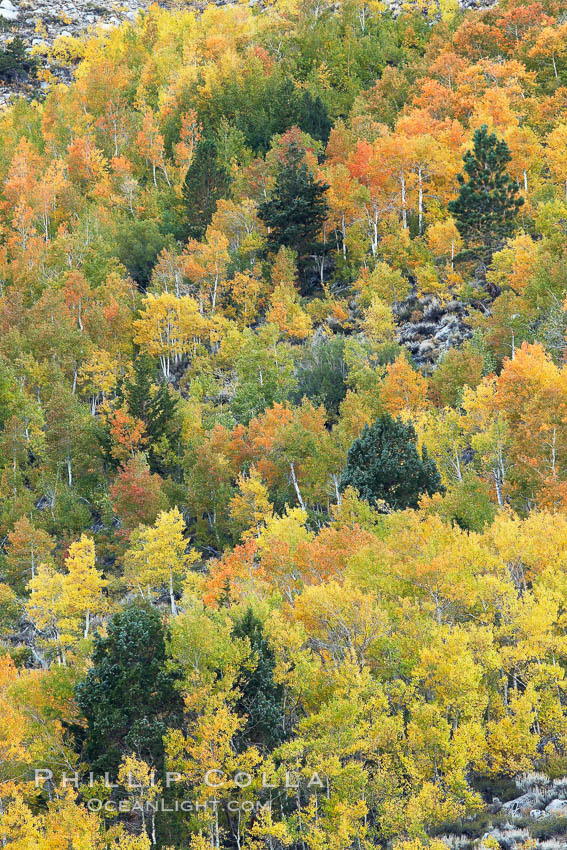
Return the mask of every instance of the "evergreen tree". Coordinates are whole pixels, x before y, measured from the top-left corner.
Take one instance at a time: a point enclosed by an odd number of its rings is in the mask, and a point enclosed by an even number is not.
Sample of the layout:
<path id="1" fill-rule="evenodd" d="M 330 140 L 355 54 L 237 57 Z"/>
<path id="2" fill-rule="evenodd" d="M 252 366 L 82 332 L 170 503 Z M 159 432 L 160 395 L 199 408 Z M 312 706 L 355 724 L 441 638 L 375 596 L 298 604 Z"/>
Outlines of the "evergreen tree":
<path id="1" fill-rule="evenodd" d="M 252 136 L 249 130 L 245 137 L 251 138 L 253 150 L 265 153 L 269 150 L 270 143 L 274 135 L 284 133 L 298 123 L 298 108 L 299 100 L 295 86 L 292 80 L 286 77 L 282 81 L 276 77 L 265 81 L 261 104 L 261 109 L 256 111 L 255 121 L 256 125 L 256 133 Z M 261 119 L 262 112 L 264 121 Z M 251 120 L 247 117 L 247 121 Z"/>
<path id="2" fill-rule="evenodd" d="M 130 413 L 145 424 L 147 442 L 149 447 L 148 458 L 152 471 L 163 472 L 162 450 L 159 457 L 155 453 L 156 448 L 163 450 L 165 442 L 170 445 L 174 444 L 178 436 L 178 429 L 175 422 L 177 400 L 170 392 L 166 383 L 162 380 L 155 390 L 155 368 L 153 360 L 146 354 L 140 354 L 134 361 L 134 374 L 132 379 L 125 382 L 124 393 Z"/>
<path id="3" fill-rule="evenodd" d="M 186 210 L 187 236 L 198 240 L 202 239 L 216 209 L 217 201 L 227 194 L 229 186 L 228 174 L 218 163 L 218 154 L 216 144 L 211 138 L 206 137 L 199 142 L 192 162 L 186 174 L 182 192 Z"/>
<path id="4" fill-rule="evenodd" d="M 324 404 L 331 420 L 338 416 L 339 407 L 346 394 L 347 388 L 345 381 L 347 369 L 344 358 L 344 338 L 340 336 L 333 337 L 314 340 L 311 345 L 304 350 L 303 355 L 296 365 L 297 389 L 292 396 L 295 403 L 300 403 L 303 397 L 307 397 L 316 405 Z"/>
<path id="5" fill-rule="evenodd" d="M 292 248 L 297 254 L 298 271 L 305 284 L 305 274 L 312 257 L 323 252 L 325 247 L 317 240 L 328 210 L 325 194 L 328 188 L 327 184 L 317 181 L 305 161 L 303 153 L 294 141 L 289 147 L 284 160 L 280 165 L 271 199 L 259 206 L 259 215 L 270 230 L 268 241 L 269 247 L 276 253 L 281 245 Z"/>
<path id="6" fill-rule="evenodd" d="M 116 236 L 117 255 L 126 268 L 129 274 L 138 285 L 144 291 L 150 282 L 152 272 L 158 256 L 165 244 L 165 239 L 155 221 L 149 220 L 134 221 L 129 220 L 121 223 L 117 229 Z"/>
<path id="7" fill-rule="evenodd" d="M 125 381 L 124 389 L 124 393 L 131 414 L 144 422 L 147 429 L 150 408 L 151 404 L 151 396 L 152 384 L 154 383 L 155 371 L 153 360 L 147 354 L 141 353 L 133 359 L 133 363 L 134 373 L 132 379 Z"/>
<path id="8" fill-rule="evenodd" d="M 162 738 L 167 728 L 175 723 L 182 714 L 181 700 L 175 688 L 174 676 L 166 670 L 166 655 L 165 634 L 160 615 L 155 609 L 136 606 L 130 606 L 115 614 L 109 624 L 107 637 L 97 637 L 93 655 L 93 664 L 86 677 L 76 688 L 77 701 L 87 724 L 82 751 L 92 770 L 116 772 L 122 756 L 133 752 L 156 767 L 161 768 L 164 755 Z"/>
<path id="9" fill-rule="evenodd" d="M 212 138 L 223 132 L 222 124 L 225 120 L 235 138 L 240 137 L 244 145 L 258 155 L 265 155 L 274 136 L 284 134 L 293 127 L 299 127 L 313 138 L 324 143 L 328 141 L 331 125 L 327 110 L 321 98 L 299 88 L 290 76 L 282 73 L 282 67 L 278 66 L 270 75 L 260 76 L 254 73 L 246 73 L 241 78 L 233 77 L 213 86 L 206 101 L 200 105 L 199 116 L 207 137 Z"/>
<path id="10" fill-rule="evenodd" d="M 252 673 L 248 670 L 242 673 L 237 683 L 241 695 L 236 705 L 238 714 L 247 716 L 247 723 L 238 735 L 237 746 L 242 750 L 253 744 L 271 751 L 284 738 L 283 687 L 274 682 L 275 655 L 264 636 L 262 624 L 250 607 L 241 619 L 236 622 L 233 631 L 233 636 L 239 638 L 248 638 L 255 657 L 256 665 Z"/>
<path id="11" fill-rule="evenodd" d="M 0 78 L 7 82 L 17 82 L 25 80 L 28 76 L 35 77 L 38 66 L 38 62 L 37 58 L 30 55 L 26 49 L 26 45 L 20 36 L 17 36 L 7 41 L 2 51 L 0 51 Z"/>
<path id="12" fill-rule="evenodd" d="M 363 433 L 352 445 L 348 452 L 346 468 L 342 476 L 341 489 L 351 486 L 355 488 L 363 499 L 374 505 L 384 502 L 392 510 L 403 510 L 407 508 L 417 508 L 419 497 L 425 493 L 431 495 L 444 489 L 434 461 L 423 448 L 421 455 L 418 450 L 416 434 L 412 425 L 385 414 L 369 427 L 365 426 Z"/>
<path id="13" fill-rule="evenodd" d="M 458 198 L 448 204 L 449 211 L 454 215 L 460 233 L 469 245 L 479 248 L 482 258 L 487 264 L 491 261 L 492 255 L 514 231 L 517 212 L 524 202 L 518 195 L 518 187 L 506 170 L 506 166 L 512 159 L 506 142 L 498 139 L 494 133 L 488 135 L 487 126 L 483 126 L 475 131 L 473 150 L 467 151 L 464 157 L 464 170 L 468 179 L 462 174 L 458 175 L 460 190 Z"/>
<path id="14" fill-rule="evenodd" d="M 328 116 L 327 109 L 319 96 L 314 98 L 309 91 L 305 91 L 302 96 L 299 103 L 299 119 L 298 123 L 301 129 L 308 134 L 314 139 L 322 141 L 325 145 L 328 141 L 331 128 L 331 122 Z"/>

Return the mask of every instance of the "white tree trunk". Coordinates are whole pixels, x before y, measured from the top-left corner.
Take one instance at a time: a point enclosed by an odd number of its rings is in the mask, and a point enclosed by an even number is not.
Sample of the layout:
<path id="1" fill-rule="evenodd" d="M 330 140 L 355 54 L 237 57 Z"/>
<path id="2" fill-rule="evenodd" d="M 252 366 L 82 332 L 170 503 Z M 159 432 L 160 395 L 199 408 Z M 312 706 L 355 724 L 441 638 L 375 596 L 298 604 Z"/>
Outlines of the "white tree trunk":
<path id="1" fill-rule="evenodd" d="M 300 506 L 304 510 L 306 510 L 305 505 L 299 487 L 296 476 L 293 462 L 290 462 L 290 468 L 292 481 Z"/>

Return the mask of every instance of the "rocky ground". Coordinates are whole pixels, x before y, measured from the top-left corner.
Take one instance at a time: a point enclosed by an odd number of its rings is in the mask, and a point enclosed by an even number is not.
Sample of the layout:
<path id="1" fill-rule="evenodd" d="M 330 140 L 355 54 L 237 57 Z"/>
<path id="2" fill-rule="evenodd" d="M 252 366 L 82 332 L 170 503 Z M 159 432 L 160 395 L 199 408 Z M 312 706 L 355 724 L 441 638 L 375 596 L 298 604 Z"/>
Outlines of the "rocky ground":
<path id="1" fill-rule="evenodd" d="M 432 371 L 436 363 L 449 348 L 459 346 L 472 335 L 472 329 L 467 323 L 467 307 L 456 299 L 443 304 L 434 294 L 420 297 L 411 296 L 394 307 L 394 314 L 398 324 L 397 333 L 398 341 L 408 349 L 417 365 L 425 372 Z"/>
<path id="2" fill-rule="evenodd" d="M 7 25 L 0 38 L 0 43 L 4 43 L 15 34 L 19 35 L 27 44 L 36 45 L 43 43 L 52 44 L 56 37 L 63 35 L 76 36 L 82 34 L 95 25 L 114 26 L 127 19 L 134 20 L 139 10 L 147 7 L 149 0 L 124 0 L 120 2 L 105 0 L 51 0 L 44 2 L 33 0 L 0 0 L 0 16 Z"/>
<path id="3" fill-rule="evenodd" d="M 126 20 L 134 20 L 139 12 L 147 8 L 150 0 L 124 0 L 117 2 L 109 0 L 30 0 L 0 0 L 0 47 L 5 51 L 15 39 L 22 39 L 24 49 L 28 55 L 38 49 L 43 53 L 59 37 L 83 35 L 98 26 L 107 27 L 115 26 Z M 8 69 L 3 73 L 0 69 L 0 105 L 4 104 L 16 93 L 36 94 L 42 87 L 41 81 L 35 81 L 25 66 L 14 70 Z M 61 79 L 66 80 L 69 75 L 68 69 L 49 67 Z M 40 55 L 37 62 L 40 68 L 48 63 Z"/>
<path id="4" fill-rule="evenodd" d="M 516 793 L 506 794 L 512 798 L 504 803 L 495 796 L 485 809 L 477 816 L 456 824 L 439 836 L 450 850 L 567 850 L 567 778 L 550 780 L 544 774 L 530 773 L 520 777 L 509 786 Z"/>

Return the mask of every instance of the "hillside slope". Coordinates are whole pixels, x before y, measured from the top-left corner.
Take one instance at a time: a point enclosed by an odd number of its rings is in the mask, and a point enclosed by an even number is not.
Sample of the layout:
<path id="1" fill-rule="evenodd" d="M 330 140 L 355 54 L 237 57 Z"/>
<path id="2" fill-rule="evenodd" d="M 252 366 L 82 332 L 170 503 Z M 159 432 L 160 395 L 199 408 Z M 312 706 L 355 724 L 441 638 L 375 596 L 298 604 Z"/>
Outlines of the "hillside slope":
<path id="1" fill-rule="evenodd" d="M 509 0 L 488 9 L 464 10 L 452 2 L 391 10 L 372 0 L 277 0 L 273 3 L 167 9 L 154 4 L 143 14 L 77 39 L 60 34 L 48 56 L 60 62 L 65 85 L 43 67 L 42 95 L 16 98 L 0 115 L 0 842 L 10 850 L 206 850 L 533 850 L 558 850 L 567 835 L 567 193 L 567 29 L 562 2 Z M 18 43 L 1 56 L 23 62 Z"/>

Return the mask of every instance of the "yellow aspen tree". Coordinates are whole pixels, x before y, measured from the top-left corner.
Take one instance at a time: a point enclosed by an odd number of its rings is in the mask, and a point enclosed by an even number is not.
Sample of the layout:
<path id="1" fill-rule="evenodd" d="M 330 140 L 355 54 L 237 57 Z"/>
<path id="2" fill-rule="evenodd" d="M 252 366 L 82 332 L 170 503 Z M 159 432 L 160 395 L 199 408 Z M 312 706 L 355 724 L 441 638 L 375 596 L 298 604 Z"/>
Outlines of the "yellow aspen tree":
<path id="1" fill-rule="evenodd" d="M 64 163 L 60 160 L 54 160 L 48 168 L 43 180 L 40 181 L 34 191 L 35 206 L 43 228 L 45 241 L 48 242 L 51 237 L 52 223 L 52 219 L 57 209 L 58 198 L 63 192 L 66 186 L 66 182 L 64 170 Z"/>
<path id="2" fill-rule="evenodd" d="M 504 416 L 497 408 L 495 403 L 496 383 L 494 379 L 488 377 L 475 389 L 466 386 L 463 391 L 463 407 L 465 412 L 464 425 L 465 431 L 475 452 L 475 462 L 482 476 L 493 483 L 499 507 L 504 507 L 508 474 L 510 469 L 511 439 L 510 428 Z"/>
<path id="3" fill-rule="evenodd" d="M 428 452 L 434 459 L 443 479 L 443 483 L 447 485 L 455 482 L 462 483 L 464 470 L 462 457 L 469 441 L 465 434 L 463 417 L 460 412 L 450 407 L 445 407 L 440 410 L 433 409 L 425 412 L 416 418 L 415 424 L 420 443 L 425 446 Z"/>
<path id="4" fill-rule="evenodd" d="M 394 342 L 395 336 L 395 325 L 391 309 L 387 303 L 377 296 L 374 296 L 369 306 L 364 315 L 362 325 L 366 335 L 375 347 Z"/>
<path id="5" fill-rule="evenodd" d="M 281 334 L 294 340 L 302 340 L 309 336 L 312 329 L 312 322 L 310 317 L 301 307 L 299 303 L 299 296 L 294 287 L 288 284 L 281 284 L 276 286 L 270 300 L 270 306 L 266 316 L 268 322 L 275 324 L 279 329 Z"/>
<path id="6" fill-rule="evenodd" d="M 522 233 L 507 240 L 506 247 L 494 254 L 491 265 L 487 272 L 486 277 L 489 282 L 502 289 L 509 288 L 517 295 L 522 295 L 530 281 L 536 272 L 540 263 L 537 244 L 530 235 Z"/>
<path id="7" fill-rule="evenodd" d="M 141 346 L 152 356 L 159 358 L 164 381 L 170 381 L 172 366 L 180 361 L 182 356 L 190 351 L 196 340 L 204 334 L 205 326 L 196 301 L 188 296 L 177 298 L 173 293 L 163 292 L 157 296 L 150 294 L 144 300 L 140 318 L 134 322 L 135 333 L 134 342 Z"/>
<path id="8" fill-rule="evenodd" d="M 171 292 L 178 298 L 187 293 L 188 288 L 183 277 L 183 265 L 181 257 L 174 251 L 168 248 L 164 248 L 159 255 L 156 264 L 153 269 L 151 278 L 152 290 L 157 294 L 164 292 Z"/>
<path id="9" fill-rule="evenodd" d="M 83 637 L 88 638 L 92 613 L 102 613 L 106 607 L 103 590 L 109 583 L 95 567 L 95 549 L 93 540 L 83 534 L 79 540 L 71 544 L 65 564 L 67 572 L 63 580 L 63 597 L 62 602 L 65 614 L 65 621 L 69 621 L 74 632 L 77 628 L 77 621 L 84 625 L 83 630 Z"/>
<path id="10" fill-rule="evenodd" d="M 190 850 L 211 850 L 212 845 L 210 840 L 204 836 L 202 831 L 199 832 L 191 836 L 190 842 L 189 846 Z"/>
<path id="11" fill-rule="evenodd" d="M 67 572 L 63 574 L 57 571 L 48 563 L 41 563 L 35 576 L 29 583 L 30 596 L 27 606 L 27 612 L 39 633 L 49 646 L 55 647 L 59 663 L 66 663 L 65 649 L 75 643 L 80 637 L 88 638 L 92 613 L 102 613 L 107 606 L 102 592 L 107 583 L 95 566 L 94 542 L 83 534 L 80 540 L 72 544 L 65 564 Z"/>
<path id="12" fill-rule="evenodd" d="M 149 108 L 145 111 L 142 123 L 142 127 L 138 134 L 137 141 L 139 151 L 145 158 L 152 168 L 153 183 L 157 188 L 157 178 L 156 180 L 157 169 L 162 171 L 169 187 L 171 185 L 166 163 L 164 148 L 164 140 L 152 110 Z"/>
<path id="13" fill-rule="evenodd" d="M 211 315 L 215 312 L 219 295 L 226 282 L 225 274 L 230 258 L 228 252 L 229 240 L 223 233 L 209 226 L 206 232 L 206 238 L 204 242 L 193 240 L 189 242 L 183 255 L 184 273 L 197 289 L 200 313 L 204 313 L 206 304 L 210 305 Z"/>
<path id="14" fill-rule="evenodd" d="M 193 551 L 186 553 L 187 542 L 184 537 L 185 523 L 179 509 L 176 507 L 169 511 L 161 511 L 153 527 L 141 526 L 132 534 L 131 545 L 124 557 L 126 583 L 131 588 L 136 588 L 143 598 L 149 599 L 153 593 L 166 588 L 169 594 L 172 615 L 176 616 L 175 587 L 185 576 L 188 568 L 197 558 L 197 553 Z"/>
<path id="15" fill-rule="evenodd" d="M 395 850 L 445 850 L 446 845 L 443 841 L 436 839 L 427 840 L 424 844 L 418 837 L 413 839 L 396 841 L 393 846 Z"/>
<path id="16" fill-rule="evenodd" d="M 426 230 L 426 238 L 428 246 L 431 251 L 436 258 L 446 258 L 450 263 L 451 268 L 453 270 L 455 254 L 461 250 L 463 244 L 462 239 L 453 219 L 451 218 L 445 220 L 432 223 Z"/>
<path id="17" fill-rule="evenodd" d="M 265 239 L 265 226 L 258 216 L 256 205 L 250 198 L 242 198 L 237 202 L 227 199 L 220 199 L 217 204 L 217 209 L 212 218 L 211 227 L 223 233 L 228 238 L 228 249 L 232 255 L 236 254 L 246 261 L 246 265 L 252 266 L 262 250 Z"/>
<path id="18" fill-rule="evenodd" d="M 162 792 L 162 784 L 155 779 L 155 771 L 143 760 L 132 754 L 128 756 L 124 756 L 121 762 L 118 773 L 118 781 L 125 789 L 131 803 L 130 812 L 140 813 L 143 835 L 148 830 L 151 837 L 152 846 L 156 844 L 156 831 L 155 816 L 158 798 Z"/>
<path id="19" fill-rule="evenodd" d="M 272 283 L 274 287 L 270 299 L 270 306 L 266 317 L 268 322 L 276 324 L 281 333 L 295 339 L 303 339 L 308 336 L 312 328 L 311 318 L 301 307 L 299 301 L 299 294 L 296 287 L 297 270 L 294 251 L 283 246 L 278 251 L 272 271 Z"/>
<path id="20" fill-rule="evenodd" d="M 293 838 L 285 822 L 274 820 L 271 808 L 267 809 L 261 809 L 248 832 L 247 842 L 244 846 L 246 850 L 268 850 L 275 846 L 280 847 L 289 847 L 293 842 Z"/>
<path id="21" fill-rule="evenodd" d="M 539 59 L 545 65 L 550 64 L 556 81 L 559 81 L 560 77 L 558 67 L 558 63 L 563 60 L 567 52 L 566 42 L 567 34 L 567 23 L 560 26 L 546 26 L 541 29 L 536 39 L 535 43 L 529 52 L 529 56 L 534 59 Z"/>
<path id="22" fill-rule="evenodd" d="M 340 243 L 344 261 L 347 257 L 347 233 L 349 228 L 358 221 L 364 220 L 365 214 L 365 206 L 370 200 L 370 192 L 352 175 L 344 164 L 335 164 L 327 167 L 324 172 L 324 177 L 329 186 L 327 197 L 329 208 L 327 227 L 334 230 L 337 235 L 337 242 Z"/>
<path id="23" fill-rule="evenodd" d="M 181 183 L 185 177 L 186 173 L 192 162 L 196 147 L 202 135 L 202 125 L 198 118 L 197 110 L 191 109 L 188 113 L 184 113 L 181 117 L 180 140 L 174 147 L 174 154 L 175 162 L 179 169 L 179 177 Z"/>
<path id="24" fill-rule="evenodd" d="M 264 284 L 259 275 L 259 269 L 252 271 L 237 272 L 230 282 L 230 289 L 231 297 L 236 305 L 233 315 L 240 330 L 253 324 L 259 312 L 262 300 L 262 295 L 264 288 Z M 229 316 L 229 309 L 225 312 Z"/>
<path id="25" fill-rule="evenodd" d="M 380 398 L 385 410 L 393 416 L 403 413 L 409 415 L 428 407 L 427 396 L 428 382 L 419 372 L 415 371 L 404 357 L 400 357 L 392 364 L 388 365 L 386 375 L 380 393 Z"/>
<path id="26" fill-rule="evenodd" d="M 273 515 L 273 507 L 269 499 L 268 491 L 262 480 L 257 468 L 253 466 L 248 476 L 240 474 L 237 480 L 238 491 L 229 503 L 229 510 L 232 522 L 240 532 L 241 539 L 245 540 L 251 537 L 258 537 L 265 526 L 267 519 Z"/>
<path id="27" fill-rule="evenodd" d="M 41 563 L 34 577 L 28 584 L 30 595 L 26 610 L 30 618 L 41 638 L 42 642 L 46 642 L 48 647 L 54 647 L 59 663 L 65 663 L 65 651 L 61 633 L 62 599 L 64 591 L 64 576 L 47 563 Z M 46 666 L 45 659 L 40 656 L 41 666 Z"/>
<path id="28" fill-rule="evenodd" d="M 0 833 L 3 846 L 7 845 L 13 850 L 32 850 L 45 847 L 43 827 L 44 819 L 42 815 L 34 815 L 22 797 L 18 796 L 14 801 L 10 803 L 0 816 Z"/>
<path id="29" fill-rule="evenodd" d="M 547 162 L 552 176 L 555 182 L 564 188 L 565 196 L 567 200 L 567 124 L 558 124 L 549 134 L 546 138 L 545 152 Z"/>
<path id="30" fill-rule="evenodd" d="M 114 839 L 114 840 L 110 846 L 110 850 L 150 850 L 151 846 L 150 840 L 147 835 L 129 835 L 125 833 Z"/>
<path id="31" fill-rule="evenodd" d="M 537 755 L 539 736 L 534 731 L 534 724 L 536 717 L 535 693 L 529 689 L 524 693 L 520 693 L 516 690 L 510 695 L 508 709 L 503 716 L 489 722 L 487 727 L 488 761 L 483 763 L 483 769 L 491 775 L 514 776 L 521 772 L 532 769 Z"/>
<path id="32" fill-rule="evenodd" d="M 362 306 L 368 306 L 375 296 L 389 304 L 395 304 L 406 297 L 410 289 L 409 281 L 403 276 L 399 269 L 395 269 L 384 262 L 378 261 L 370 274 L 364 273 L 355 284 L 356 289 L 360 292 Z"/>
<path id="33" fill-rule="evenodd" d="M 104 837 L 101 833 L 101 822 L 98 815 L 90 811 L 77 801 L 77 792 L 70 787 L 62 788 L 57 787 L 53 799 L 48 803 L 47 810 L 34 825 L 39 828 L 41 837 L 39 841 L 28 844 L 27 839 L 30 822 L 23 826 L 21 831 L 24 842 L 21 846 L 22 850 L 29 848 L 36 847 L 46 850 L 60 850 L 64 847 L 75 847 L 81 850 L 102 850 L 105 846 Z M 20 846 L 16 841 L 16 848 Z"/>
<path id="34" fill-rule="evenodd" d="M 302 577 L 296 567 L 295 560 L 296 553 L 302 544 L 311 541 L 314 536 L 306 527 L 307 519 L 307 512 L 300 507 L 287 508 L 283 516 L 274 515 L 266 521 L 266 526 L 262 531 L 259 538 L 259 550 L 261 558 L 261 565 L 265 570 L 270 582 L 281 591 L 287 600 L 291 603 L 296 591 L 301 588 Z"/>
<path id="35" fill-rule="evenodd" d="M 151 846 L 150 838 L 146 835 L 133 836 L 127 833 L 123 833 L 116 838 L 115 838 L 110 846 L 109 850 L 150 850 Z"/>
<path id="36" fill-rule="evenodd" d="M 13 662 L 9 655 L 5 655 L 0 658 L 0 813 L 6 805 L 6 801 L 17 793 L 18 778 L 24 776 L 28 765 L 33 759 L 33 754 L 28 746 L 29 734 L 29 725 L 25 716 L 10 695 L 10 688 L 18 682 L 19 675 Z"/>
<path id="37" fill-rule="evenodd" d="M 509 168 L 510 173 L 518 182 L 523 184 L 524 195 L 527 199 L 530 187 L 530 179 L 540 173 L 544 152 L 542 146 L 533 130 L 528 126 L 513 126 L 507 128 L 504 134 L 504 138 L 509 147 L 512 158 Z"/>
<path id="38" fill-rule="evenodd" d="M 91 415 L 95 415 L 99 404 L 104 402 L 108 396 L 112 394 L 116 387 L 118 380 L 117 375 L 119 368 L 119 364 L 108 351 L 101 349 L 95 349 L 88 360 L 84 362 L 78 372 L 78 382 L 83 391 L 89 395 L 90 401 Z"/>
<path id="39" fill-rule="evenodd" d="M 239 753 L 234 746 L 234 738 L 246 723 L 245 718 L 238 715 L 220 694 L 211 694 L 206 701 L 203 713 L 189 725 L 189 732 L 186 738 L 180 729 L 170 730 L 165 738 L 168 768 L 182 774 L 183 779 L 191 787 L 199 789 L 199 800 L 208 804 L 203 810 L 201 822 L 211 835 L 211 846 L 219 848 L 221 829 L 219 815 L 228 801 L 243 796 L 248 799 L 258 787 L 258 783 L 253 781 L 244 788 L 238 787 L 238 773 L 256 777 L 262 765 L 262 758 L 257 748 L 252 746 Z M 239 806 L 240 817 L 234 827 L 240 841 L 244 824 L 239 820 L 250 816 Z"/>

